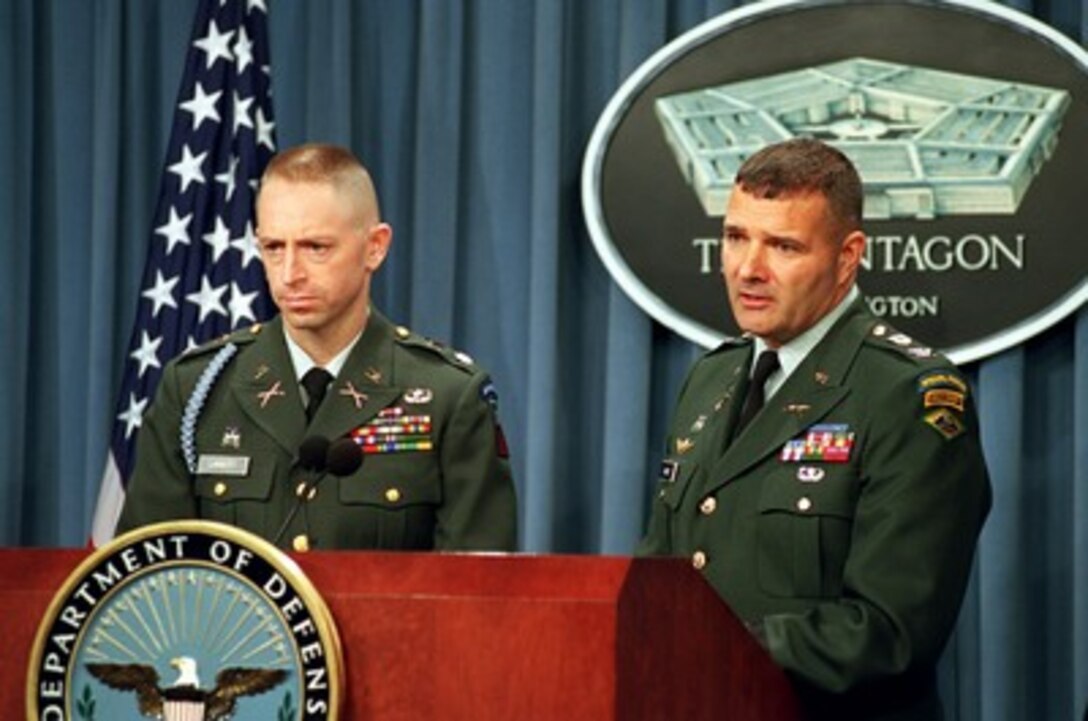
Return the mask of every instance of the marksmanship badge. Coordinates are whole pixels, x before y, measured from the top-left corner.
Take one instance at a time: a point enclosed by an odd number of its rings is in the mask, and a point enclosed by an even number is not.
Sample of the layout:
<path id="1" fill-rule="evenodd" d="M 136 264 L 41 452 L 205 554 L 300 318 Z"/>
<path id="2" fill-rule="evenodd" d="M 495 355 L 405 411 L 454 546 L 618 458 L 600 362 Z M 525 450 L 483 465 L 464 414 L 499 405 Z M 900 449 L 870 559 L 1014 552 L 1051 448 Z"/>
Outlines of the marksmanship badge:
<path id="1" fill-rule="evenodd" d="M 203 521 L 181 521 L 148 526 L 123 535 L 93 553 L 66 580 L 39 625 L 30 662 L 27 685 L 27 718 L 39 721 L 136 721 L 146 718 L 186 721 L 246 720 L 315 721 L 338 718 L 343 686 L 340 642 L 332 618 L 320 596 L 292 560 L 265 540 L 233 526 Z"/>

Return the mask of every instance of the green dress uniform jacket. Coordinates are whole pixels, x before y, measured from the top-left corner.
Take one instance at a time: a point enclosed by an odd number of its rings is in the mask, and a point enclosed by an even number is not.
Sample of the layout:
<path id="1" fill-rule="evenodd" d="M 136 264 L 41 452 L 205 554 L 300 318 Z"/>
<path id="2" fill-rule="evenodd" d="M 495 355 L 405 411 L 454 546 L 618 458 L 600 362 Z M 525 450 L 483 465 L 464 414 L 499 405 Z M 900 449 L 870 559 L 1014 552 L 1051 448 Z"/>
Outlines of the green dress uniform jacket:
<path id="1" fill-rule="evenodd" d="M 368 442 L 361 467 L 350 476 L 321 478 L 311 499 L 304 501 L 283 538 L 294 549 L 514 550 L 516 545 L 515 493 L 505 443 L 495 417 L 495 393 L 488 376 L 467 357 L 397 327 L 373 310 L 366 327 L 309 426 L 280 320 L 238 332 L 179 357 L 166 367 L 154 403 L 144 418 L 137 442 L 136 460 L 117 532 L 168 519 L 199 518 L 229 523 L 273 540 L 296 503 L 299 484 L 315 480 L 315 472 L 298 467 L 297 456 L 303 440 L 314 435 L 334 440 L 354 433 Z"/>
<path id="2" fill-rule="evenodd" d="M 688 556 L 730 607 L 752 629 L 791 678 L 811 719 L 941 719 L 934 667 L 957 619 L 979 534 L 992 498 L 968 387 L 950 362 L 873 317 L 858 299 L 735 439 L 734 427 L 746 390 L 753 351 L 751 339 L 731 340 L 699 360 L 686 378 L 674 416 L 648 529 L 639 553 Z"/>

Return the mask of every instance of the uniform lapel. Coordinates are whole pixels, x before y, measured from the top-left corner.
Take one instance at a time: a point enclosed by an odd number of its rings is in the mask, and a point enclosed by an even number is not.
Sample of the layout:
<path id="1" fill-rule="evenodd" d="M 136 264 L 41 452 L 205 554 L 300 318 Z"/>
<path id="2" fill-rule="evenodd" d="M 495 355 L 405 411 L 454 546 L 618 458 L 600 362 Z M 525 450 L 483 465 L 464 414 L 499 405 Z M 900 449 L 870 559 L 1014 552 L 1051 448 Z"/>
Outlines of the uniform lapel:
<path id="1" fill-rule="evenodd" d="M 744 352 L 735 353 L 724 367 L 723 372 L 728 381 L 722 395 L 715 397 L 711 406 L 704 412 L 704 416 L 712 419 L 698 441 L 704 455 L 712 459 L 719 457 L 725 448 L 735 426 L 747 387 L 749 369 L 754 348 L 750 343 Z M 677 443 L 683 443 L 686 436 L 677 436 Z M 675 447 L 671 452 L 678 452 Z"/>
<path id="2" fill-rule="evenodd" d="M 372 419 L 377 413 L 403 395 L 404 389 L 393 385 L 393 355 L 395 347 L 393 326 L 382 316 L 373 309 L 364 333 L 351 352 L 344 366 L 333 382 L 325 399 L 307 431 L 333 439 L 343 436 Z"/>
<path id="3" fill-rule="evenodd" d="M 860 300 L 851 306 L 778 391 L 768 401 L 764 408 L 741 433 L 716 462 L 712 463 L 707 478 L 708 492 L 721 487 L 772 455 L 776 455 L 786 442 L 823 418 L 849 394 L 849 388 L 842 383 L 873 320 L 864 311 Z"/>
<path id="4" fill-rule="evenodd" d="M 245 353 L 240 354 L 237 371 L 232 378 L 231 391 L 246 414 L 266 433 L 273 438 L 291 454 L 295 453 L 305 430 L 305 415 L 292 364 L 288 355 L 281 320 L 279 316 L 268 323 Z"/>

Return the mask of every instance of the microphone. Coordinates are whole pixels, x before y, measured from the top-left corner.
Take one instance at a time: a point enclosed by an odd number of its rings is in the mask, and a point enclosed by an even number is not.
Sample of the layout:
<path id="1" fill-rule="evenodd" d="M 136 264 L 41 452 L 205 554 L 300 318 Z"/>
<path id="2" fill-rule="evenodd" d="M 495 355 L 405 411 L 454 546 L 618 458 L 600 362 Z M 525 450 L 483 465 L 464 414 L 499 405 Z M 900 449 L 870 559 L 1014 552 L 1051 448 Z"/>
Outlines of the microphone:
<path id="1" fill-rule="evenodd" d="M 309 436 L 300 444 L 297 463 L 301 468 L 315 472 L 323 471 L 326 466 L 326 458 L 331 444 L 329 439 L 322 436 Z"/>
<path id="2" fill-rule="evenodd" d="M 302 468 L 317 473 L 312 481 L 303 481 L 296 490 L 297 500 L 271 542 L 277 547 L 303 504 L 327 475 L 342 477 L 351 475 L 362 465 L 363 455 L 358 445 L 351 438 L 341 438 L 331 442 L 326 438 L 318 436 L 311 436 L 304 440 L 300 446 L 297 464 Z"/>
<path id="3" fill-rule="evenodd" d="M 330 444 L 326 452 L 325 465 L 325 472 L 341 478 L 350 475 L 361 467 L 363 460 L 363 455 L 359 446 L 351 438 L 340 438 Z M 316 487 L 322 478 L 319 476 L 312 485 L 311 489 Z"/>

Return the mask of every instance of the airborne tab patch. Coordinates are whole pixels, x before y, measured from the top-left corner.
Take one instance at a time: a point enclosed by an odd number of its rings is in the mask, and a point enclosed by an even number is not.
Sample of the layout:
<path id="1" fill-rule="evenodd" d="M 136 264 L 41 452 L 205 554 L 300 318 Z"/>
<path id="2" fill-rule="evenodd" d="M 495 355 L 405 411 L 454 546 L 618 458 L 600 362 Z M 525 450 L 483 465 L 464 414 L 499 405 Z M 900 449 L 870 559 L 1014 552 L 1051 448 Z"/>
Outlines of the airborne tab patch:
<path id="1" fill-rule="evenodd" d="M 919 390 L 923 392 L 935 388 L 949 388 L 957 390 L 961 393 L 966 394 L 968 390 L 967 384 L 958 376 L 952 373 L 945 371 L 938 371 L 922 375 L 918 381 Z"/>

